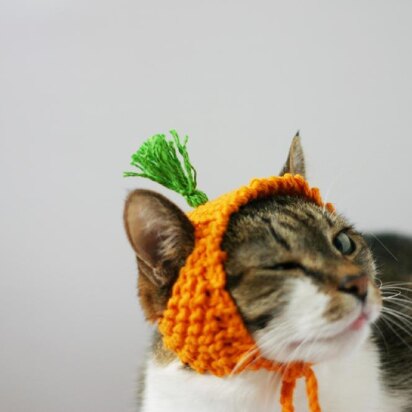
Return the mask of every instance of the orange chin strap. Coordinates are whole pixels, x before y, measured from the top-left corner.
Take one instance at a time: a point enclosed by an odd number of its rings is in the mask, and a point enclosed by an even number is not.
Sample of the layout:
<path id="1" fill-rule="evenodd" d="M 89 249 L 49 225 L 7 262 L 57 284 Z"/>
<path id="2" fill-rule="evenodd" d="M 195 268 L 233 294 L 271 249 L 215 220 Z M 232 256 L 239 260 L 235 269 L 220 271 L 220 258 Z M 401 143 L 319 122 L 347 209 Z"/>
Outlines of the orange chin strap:
<path id="1" fill-rule="evenodd" d="M 163 337 L 164 345 L 177 354 L 181 361 L 200 373 L 211 373 L 220 377 L 241 373 L 241 371 L 263 369 L 280 373 L 282 378 L 280 401 L 283 412 L 294 412 L 293 397 L 296 379 L 305 378 L 309 408 L 311 412 L 320 412 L 316 377 L 309 364 L 300 362 L 286 365 L 262 358 L 252 337 L 246 328 L 235 304 L 225 287 L 226 283 L 226 276 L 224 268 L 226 253 L 221 250 L 221 244 L 232 214 L 254 199 L 284 195 L 301 196 L 331 211 L 335 210 L 331 204 L 323 205 L 318 188 L 311 188 L 303 177 L 287 174 L 281 177 L 272 177 L 265 179 L 254 179 L 248 185 L 199 206 L 187 215 L 195 227 L 195 247 L 182 268 L 162 317 L 159 321 L 159 330 Z"/>

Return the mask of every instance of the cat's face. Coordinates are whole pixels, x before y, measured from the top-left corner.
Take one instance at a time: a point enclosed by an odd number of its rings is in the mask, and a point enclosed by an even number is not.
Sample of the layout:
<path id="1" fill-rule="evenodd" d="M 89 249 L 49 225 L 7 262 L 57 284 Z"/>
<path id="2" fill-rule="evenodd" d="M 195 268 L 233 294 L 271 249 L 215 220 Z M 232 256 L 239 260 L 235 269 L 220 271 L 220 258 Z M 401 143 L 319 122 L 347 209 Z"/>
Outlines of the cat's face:
<path id="1" fill-rule="evenodd" d="M 297 361 L 319 362 L 348 352 L 365 340 L 369 332 L 370 325 L 379 315 L 381 304 L 380 292 L 374 283 L 375 269 L 371 253 L 362 237 L 343 218 L 304 199 L 285 196 L 251 202 L 232 215 L 222 245 L 228 256 L 225 266 L 227 277 L 227 289 L 232 296 L 247 326 L 265 358 L 282 362 Z M 124 218 L 127 234 L 136 253 L 139 269 L 139 297 L 147 318 L 153 322 L 161 317 L 180 269 L 194 246 L 194 228 L 185 214 L 163 196 L 150 191 L 138 190 L 131 193 L 126 202 Z M 305 169 L 302 150 L 299 139 L 295 137 L 286 163 L 281 173 L 304 174 Z"/>
<path id="2" fill-rule="evenodd" d="M 236 302 L 245 322 L 265 357 L 283 362 L 298 360 L 317 362 L 346 353 L 362 342 L 368 334 L 370 324 L 377 319 L 381 306 L 380 293 L 374 282 L 375 268 L 370 251 L 362 237 L 340 216 L 303 199 L 290 196 L 252 202 L 232 216 L 222 247 L 229 254 L 225 267 L 228 277 L 227 287 Z"/>

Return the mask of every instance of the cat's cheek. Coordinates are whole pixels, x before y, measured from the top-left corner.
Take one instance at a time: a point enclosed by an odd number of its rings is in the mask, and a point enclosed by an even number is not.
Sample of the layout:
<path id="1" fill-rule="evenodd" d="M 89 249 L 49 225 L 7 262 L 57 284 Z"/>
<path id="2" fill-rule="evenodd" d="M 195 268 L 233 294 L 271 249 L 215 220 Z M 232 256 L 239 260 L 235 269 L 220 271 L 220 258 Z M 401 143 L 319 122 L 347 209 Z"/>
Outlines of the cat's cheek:
<path id="1" fill-rule="evenodd" d="M 345 295 L 336 291 L 328 294 L 329 298 L 329 301 L 324 313 L 323 312 L 323 317 L 326 323 L 333 323 L 338 321 L 344 318 L 352 313 L 359 306 L 357 301 L 353 297 Z"/>
<path id="2" fill-rule="evenodd" d="M 313 342 L 319 335 L 319 326 L 325 326 L 326 323 L 323 317 L 326 308 L 329 303 L 330 299 L 327 295 L 321 292 L 309 279 L 303 278 L 297 278 L 290 282 L 290 294 L 286 306 L 279 317 L 273 318 L 265 328 L 253 335 L 264 357 L 277 361 L 286 362 L 300 359 L 301 353 L 300 349 L 303 348 L 306 342 Z"/>

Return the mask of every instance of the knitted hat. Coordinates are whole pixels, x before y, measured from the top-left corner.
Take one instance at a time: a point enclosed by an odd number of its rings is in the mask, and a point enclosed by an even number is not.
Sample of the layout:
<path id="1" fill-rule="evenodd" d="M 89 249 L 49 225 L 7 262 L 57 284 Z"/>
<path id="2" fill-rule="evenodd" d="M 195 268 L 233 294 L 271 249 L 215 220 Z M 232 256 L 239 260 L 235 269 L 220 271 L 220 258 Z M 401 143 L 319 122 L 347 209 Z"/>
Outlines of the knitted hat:
<path id="1" fill-rule="evenodd" d="M 226 276 L 224 265 L 227 255 L 221 248 L 222 241 L 230 220 L 230 216 L 252 200 L 283 195 L 300 196 L 332 211 L 334 207 L 330 204 L 323 205 L 318 189 L 310 187 L 302 176 L 289 174 L 261 179 L 255 179 L 245 186 L 209 201 L 204 193 L 196 190 L 196 173 L 190 162 L 186 149 L 187 137 L 182 145 L 176 132 L 171 131 L 174 141 L 167 141 L 164 135 L 157 135 L 147 140 L 132 157 L 132 164 L 140 169 L 141 173 L 127 172 L 125 176 L 141 176 L 150 178 L 184 195 L 190 205 L 196 208 L 187 215 L 195 230 L 195 242 L 194 249 L 185 262 L 173 287 L 166 309 L 158 323 L 159 330 L 163 337 L 164 345 L 175 353 L 181 361 L 200 373 L 211 373 L 220 377 L 239 373 L 247 369 L 251 370 L 264 369 L 279 372 L 282 376 L 281 400 L 282 412 L 293 412 L 293 393 L 296 380 L 305 377 L 309 408 L 311 412 L 320 412 L 316 378 L 309 364 L 301 362 L 285 365 L 262 357 L 257 346 L 245 325 L 235 303 L 226 288 Z M 183 168 L 177 156 L 178 151 L 183 159 Z"/>

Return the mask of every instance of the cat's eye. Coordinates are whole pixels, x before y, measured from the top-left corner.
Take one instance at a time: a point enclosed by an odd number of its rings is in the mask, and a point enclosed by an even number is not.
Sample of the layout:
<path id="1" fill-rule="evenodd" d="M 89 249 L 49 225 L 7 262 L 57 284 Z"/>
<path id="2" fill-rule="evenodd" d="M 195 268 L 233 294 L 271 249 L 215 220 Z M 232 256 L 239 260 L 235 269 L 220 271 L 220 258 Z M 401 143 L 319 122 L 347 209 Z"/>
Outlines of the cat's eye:
<path id="1" fill-rule="evenodd" d="M 293 262 L 286 262 L 284 263 L 278 264 L 268 267 L 267 268 L 267 269 L 276 270 L 291 270 L 302 269 L 302 267 L 300 264 Z"/>
<path id="2" fill-rule="evenodd" d="M 344 255 L 348 255 L 352 254 L 355 250 L 355 244 L 353 241 L 346 232 L 342 231 L 334 238 L 333 243 L 337 250 L 339 251 Z"/>

